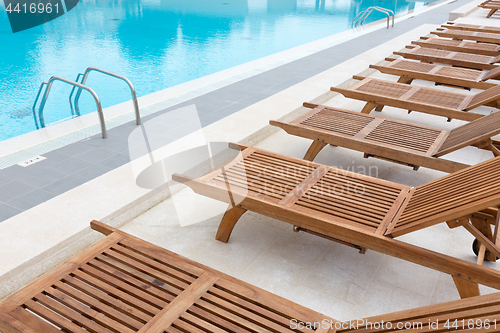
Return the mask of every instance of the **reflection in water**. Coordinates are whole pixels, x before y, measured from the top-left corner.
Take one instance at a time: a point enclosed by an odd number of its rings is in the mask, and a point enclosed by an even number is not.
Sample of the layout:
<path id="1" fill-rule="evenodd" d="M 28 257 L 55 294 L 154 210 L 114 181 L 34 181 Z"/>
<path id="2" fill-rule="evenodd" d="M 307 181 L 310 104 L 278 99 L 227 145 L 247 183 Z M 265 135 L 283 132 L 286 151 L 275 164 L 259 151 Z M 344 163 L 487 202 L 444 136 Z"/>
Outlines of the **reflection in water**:
<path id="1" fill-rule="evenodd" d="M 315 5 L 316 11 L 324 11 L 325 9 L 325 0 L 316 0 L 316 7 Z"/>
<path id="2" fill-rule="evenodd" d="M 11 32 L 5 11 L 0 9 L 0 140 L 35 130 L 34 122 L 29 112 L 40 83 L 47 80 L 53 75 L 58 75 L 71 79 L 90 66 L 100 67 L 128 77 L 136 86 L 138 97 L 265 56 L 349 29 L 352 20 L 357 13 L 373 5 L 382 6 L 400 12 L 416 6 L 414 1 L 390 0 L 250 0 L 84 0 L 70 12 L 55 20 L 41 26 L 15 34 Z M 106 107 L 128 100 L 130 94 L 125 83 L 97 74 L 92 74 L 87 82 L 97 93 Z M 68 98 L 71 87 L 55 83 L 47 102 L 44 114 L 47 124 L 70 116 Z M 94 103 L 89 94 L 83 93 L 80 102 L 82 114 L 95 111 Z M 383 18 L 383 14 L 373 13 L 367 21 Z"/>
<path id="3" fill-rule="evenodd" d="M 297 11 L 297 0 L 268 0 L 267 2 L 267 6 L 268 12 L 276 12 L 280 13 L 295 12 Z"/>

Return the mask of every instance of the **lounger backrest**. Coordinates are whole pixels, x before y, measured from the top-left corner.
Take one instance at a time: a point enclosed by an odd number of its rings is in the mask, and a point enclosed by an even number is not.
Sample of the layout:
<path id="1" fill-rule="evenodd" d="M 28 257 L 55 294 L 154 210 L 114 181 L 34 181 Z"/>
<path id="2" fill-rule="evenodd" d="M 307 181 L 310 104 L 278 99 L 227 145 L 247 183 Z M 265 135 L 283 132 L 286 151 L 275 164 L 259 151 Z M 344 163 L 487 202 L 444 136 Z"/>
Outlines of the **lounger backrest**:
<path id="1" fill-rule="evenodd" d="M 445 221 L 459 218 L 468 214 L 493 206 L 500 205 L 500 156 L 421 185 L 414 188 L 409 201 L 401 216 L 396 222 L 391 234 L 397 236 Z"/>
<path id="2" fill-rule="evenodd" d="M 490 88 L 479 93 L 474 96 L 464 109 L 465 110 L 467 111 L 496 100 L 500 99 L 500 85 L 497 85 L 497 86 Z"/>
<path id="3" fill-rule="evenodd" d="M 500 76 L 500 66 L 499 66 L 494 69 L 488 71 L 488 73 L 481 79 L 484 81 L 491 79 L 493 79 L 499 76 Z"/>
<path id="4" fill-rule="evenodd" d="M 500 133 L 500 112 L 495 112 L 495 113 L 485 116 L 451 130 L 448 136 L 436 154 L 440 156 L 461 148 L 491 137 Z"/>
<path id="5" fill-rule="evenodd" d="M 414 308 L 393 313 L 380 315 L 364 319 L 357 319 L 337 331 L 337 333 L 346 333 L 350 332 L 363 333 L 368 333 L 382 332 L 386 333 L 411 331 L 412 332 L 418 332 L 465 332 L 459 329 L 451 328 L 454 323 L 461 323 L 455 327 L 461 327 L 462 319 L 466 323 L 471 318 L 480 319 L 481 324 L 492 323 L 486 326 L 483 332 L 498 332 L 498 328 L 494 328 L 496 321 L 500 313 L 500 293 L 494 293 L 475 297 L 462 299 L 418 308 Z M 480 325 L 476 326 L 478 331 L 480 331 Z M 474 332 L 474 328 L 467 331 Z M 403 326 L 406 330 L 402 330 Z"/>

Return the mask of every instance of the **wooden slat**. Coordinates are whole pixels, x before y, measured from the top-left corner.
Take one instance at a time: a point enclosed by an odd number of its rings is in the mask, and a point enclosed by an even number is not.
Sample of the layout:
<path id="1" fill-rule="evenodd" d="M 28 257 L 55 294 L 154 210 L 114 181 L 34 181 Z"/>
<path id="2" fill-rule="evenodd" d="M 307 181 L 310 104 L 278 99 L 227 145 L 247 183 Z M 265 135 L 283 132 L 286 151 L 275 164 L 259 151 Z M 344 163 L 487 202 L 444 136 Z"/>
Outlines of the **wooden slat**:
<path id="1" fill-rule="evenodd" d="M 131 316 L 125 311 L 120 307 L 110 306 L 102 302 L 102 298 L 98 299 L 99 298 L 92 297 L 68 285 L 60 282 L 53 284 L 57 291 L 61 291 L 65 294 L 74 299 L 86 305 L 99 311 L 129 327 L 133 328 L 137 330 L 146 322 Z M 135 309 L 128 307 L 128 310 L 135 310 Z M 114 301 L 110 296 L 109 298 Z M 151 318 L 149 316 L 148 320 Z"/>
<path id="2" fill-rule="evenodd" d="M 248 312 L 247 316 L 253 318 L 260 318 L 266 322 L 268 321 L 274 323 L 276 323 L 282 327 L 289 326 L 290 320 L 294 317 L 283 314 L 279 314 L 266 308 L 266 307 L 261 304 L 256 304 L 255 302 L 251 302 L 247 300 L 241 295 L 235 292 L 230 292 L 226 291 L 218 286 L 215 286 L 207 292 L 208 295 L 212 295 L 218 299 L 228 304 L 227 307 L 231 307 L 229 304 L 233 304 L 234 309 L 240 309 L 246 313 Z"/>
<path id="3" fill-rule="evenodd" d="M 108 234 L 108 238 L 92 247 L 92 255 L 82 254 L 84 261 L 74 265 L 72 270 L 61 275 L 61 268 L 54 270 L 58 273 L 52 280 L 42 276 L 43 284 L 34 283 L 38 288 L 33 295 L 26 293 L 27 288 L 21 289 L 22 297 L 15 294 L 8 300 L 28 298 L 21 303 L 0 303 L 3 308 L 9 308 L 9 313 L 0 310 L 0 331 L 7 333 L 59 332 L 59 329 L 66 332 L 122 333 L 133 332 L 202 332 L 211 325 L 198 325 L 192 321 L 202 321 L 186 311 L 204 294 L 208 297 L 201 302 L 209 302 L 215 297 L 226 307 L 239 304 L 238 314 L 251 318 L 248 322 L 240 321 L 238 328 L 254 328 L 254 322 L 262 320 L 270 327 L 283 328 L 283 324 L 275 324 L 279 311 L 297 313 L 311 321 L 318 321 L 326 317 L 218 272 L 97 222 L 93 221 L 93 228 Z M 239 303 L 232 300 L 235 294 L 229 294 L 226 289 L 215 289 L 226 298 L 207 292 L 223 277 L 222 286 L 240 290 L 245 296 L 239 299 Z M 165 295 L 174 297 L 167 303 Z M 254 306 L 260 307 L 261 311 L 251 310 Z M 177 283 L 179 288 L 173 288 L 171 283 Z M 297 163 L 292 161 L 286 161 L 290 166 Z M 223 330 L 213 326 L 215 332 Z M 180 293 L 177 297 L 174 292 Z"/>
<path id="4" fill-rule="evenodd" d="M 84 271 L 104 281 L 108 281 L 125 290 L 135 287 L 145 298 L 149 302 L 161 308 L 167 303 L 175 298 L 175 294 L 163 291 L 152 283 L 144 283 L 149 277 L 133 270 L 127 271 L 116 269 L 119 267 L 119 263 L 111 261 L 105 262 L 97 260 L 89 261 L 89 266 L 81 267 Z"/>
<path id="5" fill-rule="evenodd" d="M 91 321 L 75 312 L 71 311 L 48 298 L 42 295 L 43 296 L 38 296 L 37 301 L 31 300 L 25 302 L 25 306 L 38 315 L 57 326 L 70 331 L 70 332 L 81 333 L 88 332 L 87 329 L 94 332 L 110 333 L 110 331 L 99 325 Z"/>
<path id="6" fill-rule="evenodd" d="M 18 304 L 22 304 L 29 299 L 35 294 L 41 292 L 45 287 L 49 281 L 59 280 L 61 278 L 67 275 L 72 271 L 77 268 L 91 258 L 113 244 L 115 244 L 124 238 L 124 236 L 119 234 L 112 234 L 102 241 L 97 243 L 70 259 L 64 264 L 59 266 L 48 274 L 44 275 L 19 291 L 3 300 L 0 306 L 0 311 L 8 312 L 14 309 Z"/>
<path id="7" fill-rule="evenodd" d="M 399 220 L 394 230 L 393 235 L 400 235 L 437 222 L 441 220 L 447 220 L 455 214 L 457 218 L 491 206 L 491 202 L 494 202 L 500 198 L 500 159 L 494 157 L 494 159 L 483 162 L 475 166 L 467 168 L 458 172 L 416 187 L 415 191 L 404 213 Z"/>
<path id="8" fill-rule="evenodd" d="M 392 329 L 371 329 L 365 325 L 355 326 L 360 329 L 347 329 L 339 330 L 338 333 L 353 332 L 361 333 L 382 332 L 401 332 L 401 329 L 397 329 L 396 324 L 399 322 L 404 323 L 423 323 L 422 327 L 418 329 L 414 329 L 404 330 L 404 332 L 421 332 L 426 333 L 437 332 L 500 332 L 500 327 L 495 327 L 493 320 L 499 318 L 500 310 L 499 302 L 500 298 L 500 293 L 487 295 L 432 305 L 364 319 L 365 323 L 378 323 L 382 320 L 393 323 Z M 488 318 L 493 322 L 488 331 L 479 328 L 467 329 L 467 321 L 470 319 L 479 320 L 483 323 Z M 456 318 L 459 324 L 459 329 L 451 327 Z M 465 331 L 461 330 L 461 322 L 463 319 L 465 323 Z M 436 323 L 440 324 L 436 327 L 429 327 L 429 323 Z M 447 330 L 444 326 L 448 320 L 449 326 Z"/>
<path id="9" fill-rule="evenodd" d="M 113 331 L 127 333 L 131 333 L 137 331 L 137 326 L 133 328 L 126 326 L 115 319 L 123 318 L 126 320 L 124 315 L 122 314 L 115 313 L 115 318 L 111 318 L 101 311 L 99 311 L 85 305 L 63 293 L 62 292 L 51 287 L 45 290 L 44 295 L 65 306 L 72 309 L 74 311 L 80 313 L 84 317 L 104 327 Z"/>
<path id="10" fill-rule="evenodd" d="M 432 157 L 441 146 L 447 137 L 449 132 L 444 130 L 412 124 L 400 121 L 390 120 L 394 124 L 394 131 L 384 132 L 386 138 L 373 140 L 356 138 L 356 135 L 342 133 L 336 130 L 334 126 L 329 128 L 317 127 L 301 124 L 295 124 L 296 122 L 285 123 L 276 121 L 270 121 L 271 125 L 277 126 L 283 129 L 290 134 L 310 139 L 315 141 L 364 152 L 370 156 L 378 156 L 395 162 L 399 162 L 416 166 L 422 166 L 447 172 L 453 172 L 466 167 L 466 165 L 448 160 Z M 427 143 L 427 150 L 425 154 L 411 146 L 411 143 L 420 140 L 422 132 L 433 131 L 441 131 L 433 143 Z M 330 117 L 329 121 L 334 124 L 338 118 L 338 114 L 351 113 L 360 115 L 359 113 L 351 111 L 332 108 L 324 106 L 316 106 L 316 111 L 310 111 L 317 114 L 317 109 L 321 108 L 328 111 L 336 111 L 336 113 L 324 113 Z M 377 118 L 386 119 L 386 118 L 369 115 L 361 115 L 368 118 L 368 120 Z M 406 131 L 402 129 L 408 129 L 405 124 L 411 125 L 416 130 Z M 407 142 L 401 141 L 398 137 L 407 138 L 412 138 Z"/>
<path id="11" fill-rule="evenodd" d="M 251 285 L 238 284 L 226 278 L 221 278 L 214 287 L 209 290 L 209 292 L 223 298 L 237 306 L 259 314 L 268 319 L 278 323 L 282 326 L 287 326 L 292 319 L 302 323 L 309 321 L 321 321 L 323 318 L 317 316 L 313 319 L 305 308 L 292 303 L 292 304 L 283 299 L 275 298 L 271 299 L 265 296 L 263 292 L 257 288 Z M 320 329 L 315 332 L 319 333 L 324 331 Z"/>
<path id="12" fill-rule="evenodd" d="M 290 207 L 298 201 L 305 193 L 325 175 L 328 170 L 325 166 L 320 166 L 315 169 L 312 173 L 301 182 L 278 203 L 286 207 Z"/>
<path id="13" fill-rule="evenodd" d="M 63 278 L 62 282 L 84 293 L 97 300 L 131 316 L 144 323 L 151 319 L 154 313 L 158 312 L 158 309 L 148 304 L 138 300 L 125 293 L 121 293 L 118 289 L 108 286 L 96 279 L 93 280 L 101 284 L 101 289 L 97 289 L 87 283 L 71 276 Z"/>
<path id="14" fill-rule="evenodd" d="M 96 259 L 97 261 L 101 261 L 120 270 L 135 276 L 143 281 L 146 281 L 153 286 L 175 295 L 184 289 L 189 285 L 189 282 L 183 281 L 177 278 L 162 272 L 143 263 L 132 260 L 128 257 L 119 252 L 115 251 L 114 247 L 100 255 Z"/>
<path id="15" fill-rule="evenodd" d="M 193 327 L 198 327 L 203 328 L 209 330 L 209 332 L 218 333 L 227 333 L 228 331 L 210 323 L 188 312 L 187 312 L 182 315 L 182 319 L 175 322 L 175 325 L 178 325 L 180 327 L 185 327 L 190 329 Z M 183 323 L 189 323 L 189 326 L 185 324 Z M 192 332 L 189 329 L 188 332 Z"/>
<path id="16" fill-rule="evenodd" d="M 447 64 L 455 66 L 483 70 L 491 70 L 497 68 L 493 63 L 495 58 L 490 56 L 467 53 L 457 52 L 427 48 L 417 46 L 412 49 L 407 49 L 400 51 L 394 52 L 394 54 L 404 57 L 404 58 L 435 63 Z"/>
<path id="17" fill-rule="evenodd" d="M 478 54 L 492 56 L 497 56 L 500 51 L 500 46 L 493 44 L 476 42 L 447 39 L 436 37 L 435 37 L 424 40 L 412 41 L 412 43 L 423 47 L 430 48 L 440 49 L 459 52 L 473 53 Z"/>
<path id="18" fill-rule="evenodd" d="M 452 38 L 460 40 L 468 40 L 496 44 L 500 44 L 500 34 L 481 32 L 469 31 L 455 30 L 446 29 L 442 30 L 435 30 L 430 33 L 441 37 L 445 37 Z"/>
<path id="19" fill-rule="evenodd" d="M 205 272 L 186 289 L 186 290 L 167 306 L 163 309 L 151 320 L 138 331 L 138 333 L 146 333 L 144 332 L 153 333 L 157 332 L 159 333 L 163 330 L 168 327 L 200 297 L 219 279 L 219 277 L 207 272 Z"/>
<path id="20" fill-rule="evenodd" d="M 138 252 L 134 249 L 128 248 L 121 243 L 119 243 L 116 247 L 114 246 L 110 248 L 114 251 L 122 254 L 128 258 L 133 259 L 133 262 L 137 262 L 141 265 L 133 265 L 139 267 L 144 267 L 143 270 L 148 271 L 150 267 L 155 275 L 155 272 L 160 272 L 164 275 L 167 275 L 173 277 L 177 283 L 182 284 L 178 287 L 183 288 L 187 287 L 187 285 L 195 280 L 195 276 L 188 272 L 180 270 L 179 267 L 165 265 L 160 262 L 153 257 L 150 257 Z M 126 258 L 121 256 L 122 260 L 126 260 Z"/>
<path id="21" fill-rule="evenodd" d="M 129 236 L 119 242 L 120 246 L 124 246 L 159 263 L 159 269 L 165 270 L 164 265 L 183 274 L 189 275 L 195 278 L 199 276 L 205 272 L 205 270 L 199 267 L 189 263 L 183 258 L 181 258 L 168 251 L 166 251 L 162 248 L 155 246 L 153 246 L 143 241 Z"/>
<path id="22" fill-rule="evenodd" d="M 166 302 L 160 300 L 151 296 L 151 295 L 136 287 L 124 283 L 110 276 L 102 275 L 100 271 L 96 270 L 92 267 L 88 266 L 84 271 L 75 271 L 72 275 L 79 280 L 92 286 L 100 289 L 103 291 L 108 291 L 114 294 L 114 296 L 119 298 L 123 301 L 152 316 L 153 316 L 162 308 L 166 305 Z"/>
<path id="23" fill-rule="evenodd" d="M 365 78 L 355 89 L 353 85 L 349 88 L 331 87 L 331 90 L 342 94 L 346 97 L 377 104 L 390 106 L 443 116 L 449 118 L 470 121 L 483 117 L 481 115 L 468 112 L 464 112 L 458 108 L 469 95 L 428 88 L 413 89 L 406 84 L 376 79 Z M 411 92 L 411 96 L 407 95 L 405 99 L 401 98 L 408 92 Z"/>
<path id="24" fill-rule="evenodd" d="M 41 332 L 48 333 L 60 333 L 59 329 L 45 321 L 40 319 L 38 316 L 34 315 L 26 309 L 22 307 L 18 307 L 9 313 L 10 314 L 0 312 L 0 328 L 1 332 L 6 333 L 37 333 Z"/>
<path id="25" fill-rule="evenodd" d="M 208 310 L 212 313 L 227 320 L 237 323 L 243 327 L 247 327 L 251 330 L 258 332 L 283 331 L 289 328 L 290 321 L 288 327 L 277 324 L 257 314 L 255 314 L 240 307 L 236 307 L 232 304 L 214 296 L 207 294 L 197 301 L 196 304 Z"/>

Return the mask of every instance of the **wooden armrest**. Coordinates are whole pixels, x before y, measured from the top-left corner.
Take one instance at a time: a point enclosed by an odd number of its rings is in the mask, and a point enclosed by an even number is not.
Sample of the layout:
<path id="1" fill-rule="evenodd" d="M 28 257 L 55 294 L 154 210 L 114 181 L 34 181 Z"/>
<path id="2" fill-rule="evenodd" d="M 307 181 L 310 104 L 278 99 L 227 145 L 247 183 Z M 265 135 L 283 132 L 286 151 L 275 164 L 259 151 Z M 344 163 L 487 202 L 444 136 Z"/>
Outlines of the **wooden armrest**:
<path id="1" fill-rule="evenodd" d="M 114 228 L 99 221 L 95 220 L 94 220 L 90 222 L 90 225 L 92 229 L 101 233 L 107 236 L 114 232 L 118 230 L 119 229 Z"/>

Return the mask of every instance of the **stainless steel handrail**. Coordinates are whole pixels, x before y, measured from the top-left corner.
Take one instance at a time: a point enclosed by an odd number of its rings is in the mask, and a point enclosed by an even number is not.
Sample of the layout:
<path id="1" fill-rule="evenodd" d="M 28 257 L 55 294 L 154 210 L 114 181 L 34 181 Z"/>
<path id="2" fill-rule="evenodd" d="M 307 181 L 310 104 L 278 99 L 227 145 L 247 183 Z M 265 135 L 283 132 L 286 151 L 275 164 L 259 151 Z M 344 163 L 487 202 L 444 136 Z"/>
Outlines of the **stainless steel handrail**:
<path id="1" fill-rule="evenodd" d="M 91 93 L 95 100 L 98 111 L 98 115 L 100 123 L 102 135 L 103 138 L 107 138 L 107 133 L 102 109 L 100 100 L 94 90 L 80 83 L 76 82 L 57 76 L 53 76 L 45 83 L 47 86 L 45 93 L 41 101 L 40 105 L 39 114 L 40 124 L 42 128 L 46 126 L 45 125 L 43 115 L 43 110 L 49 94 L 51 88 L 54 81 L 61 81 L 74 86 L 81 88 L 78 90 L 84 89 Z M 39 92 L 40 94 L 41 87 Z M 35 103 L 36 106 L 36 100 Z M 35 119 L 36 122 L 36 116 Z"/>
<path id="2" fill-rule="evenodd" d="M 357 14 L 353 20 L 352 19 L 351 25 L 357 26 L 357 24 L 362 25 L 365 19 L 375 10 L 379 12 L 384 13 L 387 15 L 387 30 L 389 27 L 389 23 L 391 15 L 392 15 L 392 27 L 394 27 L 394 17 L 395 15 L 393 11 L 389 9 L 384 8 L 377 6 L 372 6 L 361 12 Z"/>
<path id="3" fill-rule="evenodd" d="M 389 9 L 377 6 L 373 6 L 372 8 L 380 12 L 384 13 L 388 15 L 387 22 L 387 28 L 389 28 L 389 19 L 391 16 L 392 14 L 392 27 L 394 27 L 394 17 L 395 15 L 393 11 Z M 361 25 L 362 24 L 369 14 L 364 17 L 365 18 L 361 21 Z"/>
<path id="4" fill-rule="evenodd" d="M 79 109 L 78 110 L 74 109 L 72 101 L 72 97 L 74 92 L 76 88 L 74 85 L 69 96 L 69 101 L 72 114 L 73 115 L 75 115 L 80 116 Z M 79 83 L 79 79 L 84 75 L 81 73 L 79 73 L 76 78 L 75 81 L 75 82 Z"/>
<path id="5" fill-rule="evenodd" d="M 134 106 L 136 118 L 136 124 L 139 125 L 141 124 L 141 120 L 140 116 L 138 103 L 136 95 L 135 89 L 132 83 L 129 79 L 125 77 L 112 72 L 108 71 L 95 67 L 88 67 L 84 73 L 77 76 L 77 82 L 80 75 L 83 75 L 82 84 L 84 85 L 87 79 L 90 72 L 95 71 L 120 79 L 126 82 L 131 90 L 132 98 Z M 75 110 L 79 115 L 79 110 L 78 103 L 81 93 L 82 89 L 80 88 L 77 92 L 75 98 Z M 70 100 L 73 93 L 73 89 L 70 96 Z"/>

